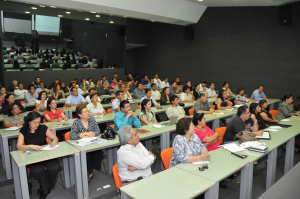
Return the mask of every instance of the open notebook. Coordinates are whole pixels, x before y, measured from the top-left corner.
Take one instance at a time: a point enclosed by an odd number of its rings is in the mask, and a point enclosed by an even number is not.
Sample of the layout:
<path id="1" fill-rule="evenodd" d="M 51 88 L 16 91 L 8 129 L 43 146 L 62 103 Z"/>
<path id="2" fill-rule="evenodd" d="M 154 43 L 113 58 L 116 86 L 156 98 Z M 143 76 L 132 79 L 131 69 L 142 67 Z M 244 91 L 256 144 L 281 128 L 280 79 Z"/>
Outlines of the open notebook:
<path id="1" fill-rule="evenodd" d="M 224 149 L 234 153 L 242 151 L 245 151 L 245 149 L 241 147 L 237 146 L 237 144 L 231 143 L 229 144 L 221 145 L 220 147 Z"/>

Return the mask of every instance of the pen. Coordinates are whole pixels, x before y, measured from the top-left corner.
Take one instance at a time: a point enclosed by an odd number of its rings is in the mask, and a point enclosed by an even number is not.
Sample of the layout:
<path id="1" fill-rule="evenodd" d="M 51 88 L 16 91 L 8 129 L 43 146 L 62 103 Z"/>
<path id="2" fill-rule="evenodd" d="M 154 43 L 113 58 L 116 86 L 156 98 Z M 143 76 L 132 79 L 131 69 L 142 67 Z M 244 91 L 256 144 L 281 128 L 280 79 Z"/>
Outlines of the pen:
<path id="1" fill-rule="evenodd" d="M 53 139 L 49 139 L 50 145 L 50 147 L 53 141 Z"/>

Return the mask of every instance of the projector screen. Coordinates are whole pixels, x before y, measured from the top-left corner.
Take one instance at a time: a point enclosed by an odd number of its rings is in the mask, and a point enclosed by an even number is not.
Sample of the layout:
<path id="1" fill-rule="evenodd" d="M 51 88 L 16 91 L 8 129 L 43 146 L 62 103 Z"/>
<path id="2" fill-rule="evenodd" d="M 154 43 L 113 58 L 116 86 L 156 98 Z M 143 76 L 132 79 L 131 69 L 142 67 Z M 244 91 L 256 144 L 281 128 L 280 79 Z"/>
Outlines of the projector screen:
<path id="1" fill-rule="evenodd" d="M 36 15 L 36 22 L 35 26 L 37 31 L 39 35 L 48 35 L 59 36 L 60 26 L 60 18 L 58 17 L 52 17 L 48 16 Z M 32 30 L 34 30 L 34 15 L 32 15 Z"/>
<path id="2" fill-rule="evenodd" d="M 31 21 L 29 20 L 14 19 L 10 18 L 4 18 L 4 31 L 6 32 L 23 33 L 31 34 Z"/>

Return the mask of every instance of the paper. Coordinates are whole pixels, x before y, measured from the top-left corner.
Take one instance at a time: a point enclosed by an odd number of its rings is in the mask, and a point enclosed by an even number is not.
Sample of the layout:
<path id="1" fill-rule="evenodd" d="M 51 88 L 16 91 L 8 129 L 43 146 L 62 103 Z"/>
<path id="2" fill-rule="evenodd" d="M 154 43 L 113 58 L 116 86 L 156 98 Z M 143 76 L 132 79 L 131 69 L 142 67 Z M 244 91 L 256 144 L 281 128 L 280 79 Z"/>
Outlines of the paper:
<path id="1" fill-rule="evenodd" d="M 55 149 L 59 147 L 61 145 L 57 145 L 53 147 L 52 147 L 49 145 L 45 147 L 41 150 L 46 151 L 50 151 Z"/>
<path id="2" fill-rule="evenodd" d="M 152 127 L 156 128 L 160 128 L 165 127 L 163 125 L 153 124 Z"/>
<path id="3" fill-rule="evenodd" d="M 244 104 L 240 104 L 242 105 L 233 105 L 236 107 L 244 106 Z"/>
<path id="4" fill-rule="evenodd" d="M 288 119 L 283 119 L 280 121 L 291 121 Z"/>
<path id="5" fill-rule="evenodd" d="M 94 113 L 99 113 L 103 114 L 104 109 L 102 108 L 98 108 L 100 109 L 94 109 Z"/>
<path id="6" fill-rule="evenodd" d="M 275 129 L 282 129 L 282 127 L 278 126 L 271 126 L 268 128 Z"/>
<path id="7" fill-rule="evenodd" d="M 279 130 L 273 129 L 269 129 L 271 128 L 267 129 L 268 131 L 277 132 Z"/>
<path id="8" fill-rule="evenodd" d="M 225 113 L 221 112 L 216 113 L 218 112 L 213 112 L 214 115 L 225 115 L 223 114 Z"/>
<path id="9" fill-rule="evenodd" d="M 4 130 L 14 131 L 19 129 L 23 126 L 18 126 L 20 127 L 11 127 Z"/>
<path id="10" fill-rule="evenodd" d="M 93 143 L 92 140 L 94 140 L 98 138 L 96 137 L 91 137 L 87 138 L 82 138 L 76 142 L 72 144 L 77 145 L 83 147 L 84 147 Z"/>
<path id="11" fill-rule="evenodd" d="M 230 151 L 231 152 L 235 152 L 233 153 L 237 152 L 244 151 L 246 150 L 244 149 L 241 147 L 240 147 L 233 143 L 229 143 L 231 144 L 222 145 L 220 146 L 226 150 Z"/>
<path id="12" fill-rule="evenodd" d="M 263 132 L 263 135 L 261 136 L 256 136 L 256 138 L 267 139 L 271 138 L 270 137 L 269 132 Z"/>
<path id="13" fill-rule="evenodd" d="M 198 161 L 196 162 L 191 162 L 195 165 L 200 164 L 207 164 L 211 162 L 207 161 Z"/>
<path id="14" fill-rule="evenodd" d="M 224 109 L 227 110 L 233 110 L 233 108 L 229 109 Z"/>
<path id="15" fill-rule="evenodd" d="M 100 95 L 103 96 L 110 96 L 108 95 Z"/>

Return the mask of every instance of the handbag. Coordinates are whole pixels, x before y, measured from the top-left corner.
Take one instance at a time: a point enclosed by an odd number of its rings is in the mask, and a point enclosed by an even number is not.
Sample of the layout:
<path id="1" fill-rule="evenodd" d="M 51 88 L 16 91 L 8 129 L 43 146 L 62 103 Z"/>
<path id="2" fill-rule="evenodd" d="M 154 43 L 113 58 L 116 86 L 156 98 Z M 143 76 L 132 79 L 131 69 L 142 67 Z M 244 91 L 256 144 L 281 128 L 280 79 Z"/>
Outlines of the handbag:
<path id="1" fill-rule="evenodd" d="M 184 103 L 180 102 L 179 101 L 179 106 L 184 107 L 186 105 Z"/>
<path id="2" fill-rule="evenodd" d="M 111 102 L 109 99 L 105 98 L 101 100 L 101 104 L 107 104 Z"/>
<path id="3" fill-rule="evenodd" d="M 101 134 L 101 138 L 109 140 L 111 140 L 115 139 L 117 134 L 115 130 L 107 123 L 107 126 L 103 134 L 102 136 Z"/>
<path id="4" fill-rule="evenodd" d="M 236 137 L 238 138 L 240 143 L 243 143 L 249 141 L 258 141 L 258 139 L 257 139 L 255 134 L 252 132 L 248 131 L 244 130 L 246 131 L 242 131 L 236 134 L 235 137 L 236 139 Z"/>

